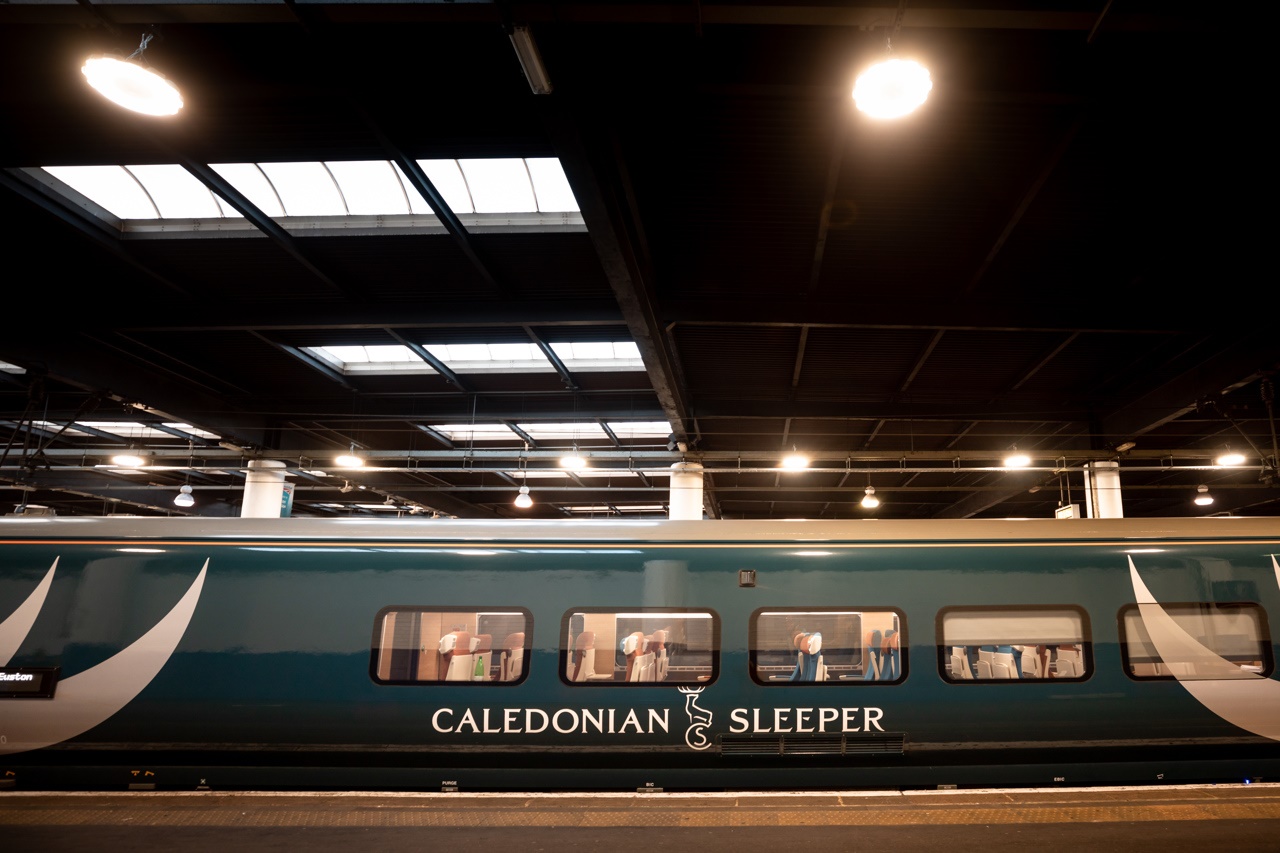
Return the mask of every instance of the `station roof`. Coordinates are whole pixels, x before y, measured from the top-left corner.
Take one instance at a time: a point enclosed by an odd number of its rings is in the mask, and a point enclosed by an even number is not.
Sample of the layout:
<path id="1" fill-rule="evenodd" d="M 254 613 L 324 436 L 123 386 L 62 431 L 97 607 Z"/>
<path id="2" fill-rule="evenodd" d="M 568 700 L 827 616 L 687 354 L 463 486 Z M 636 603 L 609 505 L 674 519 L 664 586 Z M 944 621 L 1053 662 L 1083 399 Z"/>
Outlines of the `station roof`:
<path id="1" fill-rule="evenodd" d="M 1264 219 L 1249 215 L 1263 169 L 1258 145 L 1231 110 L 1264 77 L 1198 8 L 1162 3 L 935 3 L 187 2 L 11 2 L 0 5 L 0 204 L 10 256 L 0 348 L 0 512 L 37 504 L 62 515 L 238 515 L 250 461 L 284 463 L 296 516 L 438 515 L 465 518 L 664 517 L 675 463 L 701 464 L 705 515 L 718 519 L 1047 517 L 1085 500 L 1085 465 L 1117 464 L 1125 516 L 1280 515 L 1273 380 L 1280 362 L 1273 289 L 1261 279 Z M 80 72 L 90 54 L 131 55 L 179 87 L 183 109 L 167 119 L 129 113 L 99 97 Z M 916 113 L 885 122 L 858 111 L 850 94 L 856 74 L 888 54 L 927 65 L 933 89 Z M 141 450 L 146 467 L 121 468 L 113 454 Z M 1002 467 L 1014 449 L 1031 458 L 1020 470 Z M 341 452 L 363 456 L 362 469 L 338 467 Z M 807 469 L 781 467 L 791 452 L 808 455 Z M 513 506 L 519 485 L 529 486 L 533 507 Z M 587 467 L 566 469 L 560 458 L 575 449 Z M 193 506 L 174 506 L 181 485 L 192 486 Z M 1214 461 L 1228 448 L 1245 456 L 1233 467 Z M 860 506 L 869 485 L 882 504 Z M 1192 504 L 1202 485 L 1216 502 Z"/>

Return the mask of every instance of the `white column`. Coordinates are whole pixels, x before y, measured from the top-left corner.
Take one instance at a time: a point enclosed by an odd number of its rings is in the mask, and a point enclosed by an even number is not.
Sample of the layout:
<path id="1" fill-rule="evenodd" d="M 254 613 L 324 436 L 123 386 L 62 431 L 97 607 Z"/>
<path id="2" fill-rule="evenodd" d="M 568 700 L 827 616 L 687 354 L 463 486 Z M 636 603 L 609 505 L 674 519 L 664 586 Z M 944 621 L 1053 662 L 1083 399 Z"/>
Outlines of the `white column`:
<path id="1" fill-rule="evenodd" d="M 248 464 L 249 468 L 246 472 L 246 481 L 241 510 L 241 517 L 279 518 L 284 514 L 285 463 L 277 460 L 251 460 Z"/>
<path id="2" fill-rule="evenodd" d="M 1115 461 L 1096 461 L 1084 464 L 1084 470 L 1087 517 L 1092 518 L 1124 518 L 1123 511 L 1119 470 L 1119 463 Z"/>
<path id="3" fill-rule="evenodd" d="M 671 465 L 669 505 L 669 518 L 673 520 L 703 520 L 703 468 L 699 463 L 680 462 Z"/>

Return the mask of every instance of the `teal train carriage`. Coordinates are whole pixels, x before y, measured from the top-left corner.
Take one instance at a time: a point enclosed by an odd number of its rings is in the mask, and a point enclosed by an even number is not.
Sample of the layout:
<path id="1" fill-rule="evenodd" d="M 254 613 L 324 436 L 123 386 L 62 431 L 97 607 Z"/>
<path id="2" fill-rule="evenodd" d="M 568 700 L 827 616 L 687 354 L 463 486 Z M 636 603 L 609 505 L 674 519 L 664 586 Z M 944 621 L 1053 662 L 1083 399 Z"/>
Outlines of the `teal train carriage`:
<path id="1" fill-rule="evenodd" d="M 1280 693 L 1271 625 L 1280 619 L 1280 521 L 1268 519 L 675 522 L 482 522 L 421 520 L 0 519 L 0 785 L 19 788 L 543 790 L 911 788 L 1249 781 L 1280 776 Z"/>

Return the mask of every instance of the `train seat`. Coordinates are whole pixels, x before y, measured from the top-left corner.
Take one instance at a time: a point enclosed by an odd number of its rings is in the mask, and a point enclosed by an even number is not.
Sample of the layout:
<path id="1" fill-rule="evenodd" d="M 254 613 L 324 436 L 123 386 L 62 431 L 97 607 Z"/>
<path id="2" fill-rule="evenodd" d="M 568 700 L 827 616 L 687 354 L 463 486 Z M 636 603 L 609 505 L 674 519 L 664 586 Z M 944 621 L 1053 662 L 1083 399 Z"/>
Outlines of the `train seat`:
<path id="1" fill-rule="evenodd" d="M 576 637 L 568 665 L 567 679 L 572 682 L 581 682 L 591 680 L 595 677 L 595 632 L 582 632 Z"/>
<path id="2" fill-rule="evenodd" d="M 864 680 L 880 680 L 882 671 L 881 649 L 883 642 L 883 633 L 877 629 L 870 632 L 866 635 L 864 649 Z"/>
<path id="3" fill-rule="evenodd" d="M 626 659 L 626 664 L 624 680 L 628 682 L 638 681 L 640 676 L 639 659 L 645 654 L 646 638 L 642 632 L 636 631 L 628 635 L 622 640 L 620 647 Z"/>
<path id="4" fill-rule="evenodd" d="M 654 662 L 655 666 L 654 676 L 652 680 L 660 682 L 666 680 L 670 661 L 665 645 L 666 632 L 658 629 L 651 637 L 651 648 L 655 656 Z"/>
<path id="5" fill-rule="evenodd" d="M 973 680 L 973 675 L 968 662 L 968 657 L 963 647 L 953 647 L 950 657 L 950 663 L 952 678 L 955 680 Z"/>
<path id="6" fill-rule="evenodd" d="M 789 680 L 796 681 L 825 681 L 827 677 L 826 669 L 821 652 L 822 636 L 820 632 L 799 632 L 793 638 L 793 645 L 797 653 L 797 665 Z"/>
<path id="7" fill-rule="evenodd" d="M 488 634 L 477 634 L 473 639 L 474 649 L 473 653 L 474 661 L 474 669 L 472 675 L 472 681 L 489 681 L 492 659 L 492 636 Z"/>
<path id="8" fill-rule="evenodd" d="M 1022 677 L 1027 678 L 1035 678 L 1039 679 L 1044 677 L 1041 667 L 1040 659 L 1036 652 L 1036 646 L 1022 646 L 1019 651 L 1020 657 L 1019 663 Z"/>
<path id="9" fill-rule="evenodd" d="M 473 646 L 473 638 L 469 631 L 456 630 L 445 634 L 441 639 L 438 647 L 441 658 L 441 680 L 452 681 L 466 681 L 471 679 L 474 660 L 472 652 Z"/>
<path id="10" fill-rule="evenodd" d="M 523 675 L 524 643 L 524 632 L 516 632 L 508 635 L 505 639 L 500 657 L 499 676 L 499 681 L 517 681 Z"/>
<path id="11" fill-rule="evenodd" d="M 1012 651 L 997 651 L 992 654 L 991 670 L 993 679 L 1019 679 L 1020 662 L 1016 662 Z"/>
<path id="12" fill-rule="evenodd" d="M 1079 649 L 1074 645 L 1068 644 L 1059 646 L 1056 660 L 1054 664 L 1054 675 L 1058 678 L 1067 678 L 1080 677 L 1084 675 L 1083 661 Z"/>
<path id="13" fill-rule="evenodd" d="M 892 681 L 898 678 L 900 671 L 900 636 L 896 630 L 886 630 L 882 645 L 882 678 Z"/>

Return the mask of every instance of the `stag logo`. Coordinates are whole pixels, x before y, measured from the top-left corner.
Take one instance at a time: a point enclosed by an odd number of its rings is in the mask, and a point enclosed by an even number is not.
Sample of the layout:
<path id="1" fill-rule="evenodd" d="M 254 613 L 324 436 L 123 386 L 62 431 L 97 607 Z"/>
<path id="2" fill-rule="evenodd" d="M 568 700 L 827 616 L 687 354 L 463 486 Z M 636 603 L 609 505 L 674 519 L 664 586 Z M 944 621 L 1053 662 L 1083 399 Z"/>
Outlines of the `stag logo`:
<path id="1" fill-rule="evenodd" d="M 686 698 L 685 711 L 691 721 L 685 733 L 686 744 L 693 750 L 705 750 L 711 746 L 711 742 L 706 733 L 713 720 L 713 713 L 697 706 L 697 698 L 704 691 L 702 687 L 695 688 L 679 687 L 679 692 L 685 694 Z"/>

